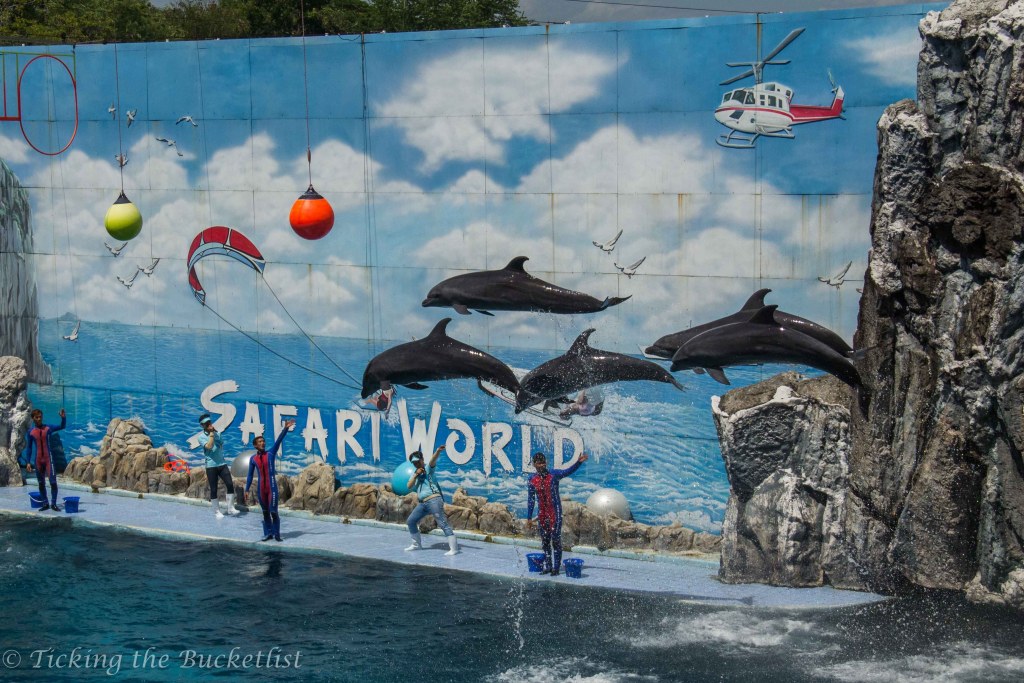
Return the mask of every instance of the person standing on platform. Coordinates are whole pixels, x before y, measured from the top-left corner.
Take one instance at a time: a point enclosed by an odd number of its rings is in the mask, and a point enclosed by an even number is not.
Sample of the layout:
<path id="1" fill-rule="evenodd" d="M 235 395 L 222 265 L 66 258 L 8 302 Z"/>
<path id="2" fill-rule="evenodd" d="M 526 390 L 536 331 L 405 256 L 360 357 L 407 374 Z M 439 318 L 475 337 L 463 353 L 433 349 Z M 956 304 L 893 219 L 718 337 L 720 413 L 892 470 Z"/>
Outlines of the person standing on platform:
<path id="1" fill-rule="evenodd" d="M 408 484 L 408 489 L 417 493 L 419 503 L 407 519 L 407 524 L 413 543 L 405 550 L 410 551 L 422 549 L 421 536 L 418 526 L 419 521 L 428 514 L 432 515 L 448 540 L 449 550 L 445 555 L 453 556 L 459 553 L 457 539 L 444 511 L 444 498 L 434 473 L 440 453 L 446 449 L 442 444 L 434 452 L 429 462 L 425 465 L 422 452 L 418 450 L 410 454 L 410 460 L 416 469 Z"/>
<path id="2" fill-rule="evenodd" d="M 536 473 L 528 479 L 527 527 L 532 528 L 534 524 L 533 515 L 535 504 L 539 510 L 536 521 L 541 538 L 543 551 L 545 556 L 543 573 L 548 573 L 555 577 L 559 574 L 562 554 L 561 534 L 562 524 L 562 509 L 559 488 L 560 480 L 571 475 L 588 459 L 588 455 L 582 454 L 576 463 L 570 467 L 562 470 L 547 470 L 546 455 L 538 451 L 533 456 L 532 460 Z"/>
<path id="3" fill-rule="evenodd" d="M 229 468 L 224 459 L 223 448 L 223 437 L 215 428 L 209 414 L 204 414 L 198 419 L 204 430 L 198 437 L 199 443 L 204 449 L 206 475 L 209 482 L 211 507 L 216 518 L 223 518 L 224 514 L 220 510 L 218 496 L 218 480 L 224 481 L 226 491 L 226 514 L 233 515 L 238 513 L 234 506 L 234 487 Z"/>
<path id="4" fill-rule="evenodd" d="M 66 424 L 66 411 L 62 408 L 59 412 L 61 419 L 60 426 L 43 424 L 43 414 L 41 410 L 35 409 L 30 413 L 34 425 L 28 432 L 25 454 L 26 470 L 32 474 L 34 466 L 40 494 L 43 504 L 40 511 L 50 510 L 61 511 L 58 502 L 58 489 L 55 469 L 51 452 L 49 438 L 52 434 L 65 428 Z M 52 504 L 48 501 L 45 483 L 49 479 L 52 500 Z"/>
<path id="5" fill-rule="evenodd" d="M 284 427 L 271 448 L 266 451 L 266 441 L 262 435 L 255 438 L 254 443 L 257 452 L 250 458 L 245 490 L 246 495 L 251 487 L 254 473 L 258 473 L 259 477 L 257 492 L 257 497 L 263 513 L 263 541 L 268 541 L 272 538 L 280 543 L 283 539 L 280 534 L 280 519 L 278 511 L 278 489 L 276 479 L 276 461 L 279 450 L 287 433 L 295 426 L 295 419 L 290 419 L 284 423 Z"/>

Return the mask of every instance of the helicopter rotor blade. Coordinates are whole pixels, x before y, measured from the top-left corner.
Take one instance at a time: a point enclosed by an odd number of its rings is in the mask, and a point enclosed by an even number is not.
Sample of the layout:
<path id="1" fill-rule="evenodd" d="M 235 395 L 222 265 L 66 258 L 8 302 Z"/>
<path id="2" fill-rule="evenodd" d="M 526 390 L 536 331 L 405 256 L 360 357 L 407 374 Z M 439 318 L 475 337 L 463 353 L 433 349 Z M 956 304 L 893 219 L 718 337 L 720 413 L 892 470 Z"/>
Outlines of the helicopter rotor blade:
<path id="1" fill-rule="evenodd" d="M 805 28 L 798 28 L 791 31 L 789 35 L 780 42 L 773 51 L 763 58 L 762 63 L 766 63 L 778 54 L 794 40 L 804 32 Z"/>
<path id="2" fill-rule="evenodd" d="M 749 69 L 744 72 L 729 79 L 723 81 L 718 84 L 720 85 L 727 85 L 750 76 L 754 75 L 754 69 Z"/>

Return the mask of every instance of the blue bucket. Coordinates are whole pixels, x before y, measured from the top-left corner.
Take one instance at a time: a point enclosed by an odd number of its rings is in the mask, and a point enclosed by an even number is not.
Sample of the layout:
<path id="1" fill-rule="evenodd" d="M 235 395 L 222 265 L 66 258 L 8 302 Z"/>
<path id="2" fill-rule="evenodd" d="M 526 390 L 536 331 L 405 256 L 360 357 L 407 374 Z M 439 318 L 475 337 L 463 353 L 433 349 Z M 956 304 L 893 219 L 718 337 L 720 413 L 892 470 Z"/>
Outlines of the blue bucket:
<path id="1" fill-rule="evenodd" d="M 571 578 L 582 578 L 582 570 L 584 562 L 582 559 L 575 558 L 565 559 L 563 563 L 566 577 Z"/>
<path id="2" fill-rule="evenodd" d="M 79 497 L 64 497 L 63 499 L 66 513 L 75 513 L 79 512 Z"/>
<path id="3" fill-rule="evenodd" d="M 38 491 L 28 493 L 30 497 L 30 502 L 31 508 L 35 509 L 39 509 L 43 506 L 45 498 Z"/>
<path id="4" fill-rule="evenodd" d="M 542 571 L 544 566 L 545 554 L 543 553 L 528 553 L 526 556 L 528 563 L 528 568 L 529 572 L 538 573 Z"/>

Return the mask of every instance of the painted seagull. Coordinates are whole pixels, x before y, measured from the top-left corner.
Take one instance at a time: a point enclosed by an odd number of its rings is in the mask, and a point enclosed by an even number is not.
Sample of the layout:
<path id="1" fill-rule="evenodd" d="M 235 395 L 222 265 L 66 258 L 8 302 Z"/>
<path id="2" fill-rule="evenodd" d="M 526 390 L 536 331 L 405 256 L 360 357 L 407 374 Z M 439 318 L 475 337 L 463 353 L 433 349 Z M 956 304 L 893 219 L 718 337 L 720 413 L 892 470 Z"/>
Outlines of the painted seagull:
<path id="1" fill-rule="evenodd" d="M 823 278 L 819 276 L 818 279 L 821 282 L 829 285 L 838 288 L 844 283 L 846 274 L 852 265 L 852 261 L 846 264 L 843 268 L 834 275 L 828 278 Z"/>
<path id="2" fill-rule="evenodd" d="M 113 103 L 108 107 L 107 111 L 111 114 L 112 118 L 112 119 L 116 119 L 116 113 L 117 109 L 115 103 Z"/>
<path id="3" fill-rule="evenodd" d="M 592 244 L 608 254 L 613 251 L 617 242 L 621 236 L 623 231 L 620 229 L 612 239 L 604 243 L 600 243 L 596 241 L 592 241 Z"/>
<path id="4" fill-rule="evenodd" d="M 133 110 L 128 110 L 126 115 L 127 121 L 127 127 L 130 128 L 137 115 L 137 109 L 131 109 Z"/>
<path id="5" fill-rule="evenodd" d="M 116 276 L 116 279 L 123 285 L 127 288 L 130 289 L 134 283 L 135 279 L 137 278 L 138 274 L 142 269 L 138 267 L 135 272 L 130 278 L 126 280 L 120 276 Z"/>
<path id="6" fill-rule="evenodd" d="M 170 147 L 174 148 L 178 156 L 184 156 L 182 152 L 178 149 L 176 145 L 176 141 L 160 137 L 156 137 L 155 139 L 166 144 Z"/>
<path id="7" fill-rule="evenodd" d="M 645 260 L 647 256 L 645 256 L 640 259 L 634 263 L 626 267 L 624 267 L 615 262 L 614 266 L 630 279 L 635 274 L 637 269 Z"/>
<path id="8" fill-rule="evenodd" d="M 183 115 L 177 119 L 175 123 L 176 125 L 185 122 L 191 123 L 192 127 L 198 127 L 198 123 L 196 123 L 191 115 Z"/>
<path id="9" fill-rule="evenodd" d="M 152 275 L 156 267 L 160 260 L 160 258 L 155 258 L 149 266 L 145 268 L 140 268 L 139 270 L 144 273 L 147 277 Z"/>
<path id="10" fill-rule="evenodd" d="M 75 342 L 78 340 L 80 326 L 81 323 L 79 319 L 70 335 L 64 335 L 63 339 Z"/>
<path id="11" fill-rule="evenodd" d="M 127 165 L 128 159 L 126 155 L 122 154 L 119 154 L 114 157 L 118 162 L 120 167 L 122 168 Z"/>
<path id="12" fill-rule="evenodd" d="M 108 250 L 115 258 L 119 256 L 122 250 L 127 246 L 128 242 L 126 242 L 116 248 L 112 247 L 104 241 L 104 245 Z"/>

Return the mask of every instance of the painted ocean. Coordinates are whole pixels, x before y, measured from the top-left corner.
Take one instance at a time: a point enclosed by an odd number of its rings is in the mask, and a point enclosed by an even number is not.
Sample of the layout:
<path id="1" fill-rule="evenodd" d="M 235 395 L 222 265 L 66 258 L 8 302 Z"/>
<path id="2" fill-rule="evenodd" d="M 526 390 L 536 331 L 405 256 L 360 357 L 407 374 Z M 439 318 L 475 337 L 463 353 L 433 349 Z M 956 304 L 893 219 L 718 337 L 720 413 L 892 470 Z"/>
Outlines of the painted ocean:
<path id="1" fill-rule="evenodd" d="M 61 319 L 40 322 L 41 351 L 54 370 L 53 386 L 30 386 L 30 397 L 52 423 L 60 406 L 67 407 L 69 428 L 62 434 L 68 457 L 96 453 L 111 417 L 140 417 L 154 442 L 198 464 L 199 455 L 187 445 L 204 410 L 223 422 L 229 456 L 250 450 L 253 432 L 294 415 L 299 426 L 285 441 L 282 471 L 292 474 L 318 459 L 334 465 L 341 484 L 383 483 L 413 445 L 427 450 L 447 441 L 449 451 L 439 464 L 439 478 L 450 493 L 457 486 L 525 512 L 524 460 L 533 450 L 544 450 L 563 466 L 584 451 L 594 456 L 562 489 L 564 495 L 582 503 L 596 488 L 613 487 L 626 495 L 636 520 L 652 524 L 680 523 L 695 530 L 719 532 L 729 491 L 710 408 L 711 397 L 729 389 L 704 375 L 677 374 L 686 391 L 653 382 L 622 383 L 605 387 L 605 409 L 596 417 L 576 417 L 568 427 L 531 414 L 514 415 L 510 405 L 481 393 L 473 380 L 436 382 L 421 392 L 401 388 L 388 418 L 361 405 L 357 381 L 370 358 L 391 345 L 333 337 L 317 338 L 315 346 L 300 335 L 260 335 L 259 344 L 228 327 L 216 330 L 83 323 L 77 343 L 61 339 L 74 325 Z M 563 352 L 492 348 L 487 350 L 518 371 L 526 371 Z M 752 384 L 789 367 L 734 367 L 728 373 L 734 387 Z M 810 368 L 795 368 L 810 375 L 819 374 Z"/>

